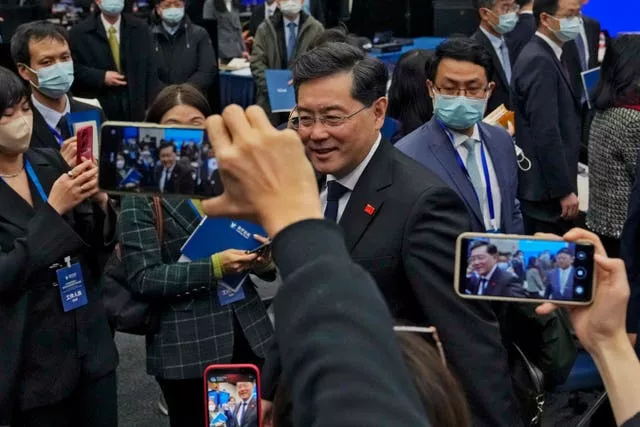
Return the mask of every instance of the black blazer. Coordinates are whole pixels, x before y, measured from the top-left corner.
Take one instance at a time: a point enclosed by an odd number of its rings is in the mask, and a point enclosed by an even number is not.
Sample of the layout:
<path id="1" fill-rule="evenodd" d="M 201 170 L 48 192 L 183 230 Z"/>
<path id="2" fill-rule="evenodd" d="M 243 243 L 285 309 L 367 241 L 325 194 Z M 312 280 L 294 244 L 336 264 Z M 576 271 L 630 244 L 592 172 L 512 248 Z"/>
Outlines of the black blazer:
<path id="1" fill-rule="evenodd" d="M 510 32 L 505 35 L 507 41 L 509 46 L 511 55 L 515 62 L 523 49 L 533 36 L 537 29 L 534 14 L 519 14 L 519 20 L 515 28 Z"/>
<path id="2" fill-rule="evenodd" d="M 510 82 L 508 81 L 501 62 L 489 38 L 479 29 L 470 37 L 485 47 L 492 57 L 494 71 L 492 76 L 490 76 L 490 81 L 495 81 L 495 88 L 488 102 L 486 114 L 489 114 L 501 105 L 503 104 L 510 110 L 510 99 L 509 92 Z M 509 45 L 510 59 L 513 69 L 513 57 L 511 49 Z"/>
<path id="3" fill-rule="evenodd" d="M 194 192 L 195 184 L 194 180 L 192 176 L 192 171 L 178 161 L 173 168 L 170 179 L 165 184 L 164 193 L 171 194 L 191 194 Z M 155 174 L 156 179 L 155 181 L 159 186 L 164 167 L 162 166 L 157 166 Z"/>
<path id="4" fill-rule="evenodd" d="M 627 324 L 627 331 L 631 333 L 637 333 L 640 329 L 640 150 L 638 156 L 638 161 L 636 167 L 635 184 L 632 190 L 629 200 L 629 213 L 621 237 L 621 257 L 626 263 L 631 290 L 631 294 L 628 307 Z"/>
<path id="5" fill-rule="evenodd" d="M 526 298 L 526 293 L 524 289 L 523 284 L 518 277 L 497 267 L 488 282 L 486 290 L 483 295 Z M 478 294 L 478 289 L 481 281 L 478 277 L 474 277 L 468 280 L 467 287 L 465 292 L 474 295 Z"/>
<path id="6" fill-rule="evenodd" d="M 257 30 L 260 24 L 264 21 L 266 12 L 265 3 L 262 3 L 253 9 L 247 28 L 250 36 L 252 37 L 255 36 Z"/>
<path id="7" fill-rule="evenodd" d="M 515 426 L 520 424 L 510 382 L 506 355 L 495 314 L 488 304 L 472 303 L 459 298 L 453 290 L 455 241 L 459 233 L 470 230 L 470 221 L 465 205 L 456 193 L 432 172 L 383 141 L 365 169 L 352 193 L 340 222 L 351 257 L 373 276 L 394 317 L 415 324 L 436 326 L 444 343 L 448 361 L 465 389 L 471 405 L 476 426 Z M 473 323 L 474 328 L 460 328 Z"/>
<path id="8" fill-rule="evenodd" d="M 50 148 L 60 150 L 60 145 L 49 129 L 45 120 L 37 108 L 31 103 L 33 114 L 33 131 L 30 146 L 32 148 Z M 69 96 L 68 97 L 70 104 L 70 110 L 72 113 L 92 110 L 97 110 L 100 112 L 101 122 L 104 123 L 107 119 L 102 110 L 90 105 L 76 100 Z M 66 136 L 64 132 L 61 135 Z"/>
<path id="9" fill-rule="evenodd" d="M 70 32 L 70 43 L 75 66 L 75 79 L 73 87 L 75 95 L 91 98 L 98 98 L 107 117 L 111 120 L 142 121 L 148 106 L 153 100 L 160 87 L 153 52 L 150 30 L 146 23 L 130 15 L 123 14 L 121 18 L 120 39 L 120 53 L 122 72 L 126 77 L 127 85 L 123 87 L 109 87 L 104 84 L 105 71 L 116 71 L 116 66 L 109 46 L 106 32 L 99 15 L 95 14 L 73 27 Z"/>
<path id="10" fill-rule="evenodd" d="M 531 162 L 531 169 L 526 172 L 520 171 L 519 184 L 519 201 L 540 202 L 549 202 L 549 206 L 544 213 L 548 219 L 557 218 L 560 214 L 559 199 L 573 192 L 577 194 L 577 166 L 581 141 L 581 121 L 579 96 L 572 89 L 569 77 L 565 69 L 550 46 L 538 36 L 534 36 L 522 52 L 514 68 L 511 93 L 515 113 L 517 142 Z"/>
<path id="11" fill-rule="evenodd" d="M 4 182 L 0 181 L 0 297 L 0 411 L 0 421 L 6 419 L 14 404 L 25 410 L 52 404 L 70 396 L 82 378 L 98 378 L 114 370 L 117 364 L 117 355 L 98 288 L 98 273 L 91 269 L 92 261 L 100 251 L 108 250 L 104 243 L 113 241 L 115 226 L 115 212 L 111 211 L 107 218 L 99 208 L 87 203 L 81 204 L 69 214 L 61 216 L 49 205 L 43 202 L 31 181 L 30 186 L 34 204 L 33 209 Z M 64 314 L 58 288 L 51 285 L 57 281 L 55 263 L 64 264 L 65 255 L 81 263 L 89 303 L 82 307 Z M 31 149 L 26 154 L 47 195 L 58 177 L 68 169 L 64 161 L 55 150 Z M 102 235 L 108 217 L 111 232 L 106 236 Z"/>

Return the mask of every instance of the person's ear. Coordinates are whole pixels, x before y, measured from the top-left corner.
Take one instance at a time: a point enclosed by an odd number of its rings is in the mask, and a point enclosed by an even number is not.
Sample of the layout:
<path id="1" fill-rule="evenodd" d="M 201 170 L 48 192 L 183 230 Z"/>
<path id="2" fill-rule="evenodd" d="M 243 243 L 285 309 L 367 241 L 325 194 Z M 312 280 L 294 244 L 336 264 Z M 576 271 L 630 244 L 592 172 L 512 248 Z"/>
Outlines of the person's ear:
<path id="1" fill-rule="evenodd" d="M 427 91 L 430 97 L 433 99 L 434 97 L 435 96 L 433 87 L 434 87 L 433 83 L 431 80 L 427 79 L 426 83 Z"/>
<path id="2" fill-rule="evenodd" d="M 487 87 L 487 98 L 489 98 L 492 96 L 493 92 L 495 89 L 496 85 L 494 81 L 490 81 Z"/>
<path id="3" fill-rule="evenodd" d="M 490 10 L 486 8 L 480 8 L 479 11 L 480 19 L 483 20 L 491 22 L 492 20 L 492 16 L 493 16 Z"/>
<path id="4" fill-rule="evenodd" d="M 388 100 L 386 97 L 382 97 L 375 101 L 373 105 L 373 109 L 376 121 L 376 129 L 379 130 L 383 127 L 385 118 L 388 104 Z"/>
<path id="5" fill-rule="evenodd" d="M 24 64 L 17 64 L 17 69 L 20 76 L 20 77 L 26 81 L 32 82 L 33 84 L 37 86 L 38 84 L 38 78 L 36 73 L 35 73 L 31 70 Z"/>

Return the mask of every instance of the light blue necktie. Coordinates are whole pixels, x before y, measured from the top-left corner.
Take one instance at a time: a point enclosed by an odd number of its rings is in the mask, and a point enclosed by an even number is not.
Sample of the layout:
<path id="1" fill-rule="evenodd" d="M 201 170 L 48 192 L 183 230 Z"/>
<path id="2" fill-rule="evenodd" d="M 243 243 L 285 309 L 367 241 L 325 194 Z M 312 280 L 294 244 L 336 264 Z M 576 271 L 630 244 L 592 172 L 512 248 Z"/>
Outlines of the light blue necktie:
<path id="1" fill-rule="evenodd" d="M 297 24 L 293 22 L 289 22 L 287 25 L 289 31 L 287 47 L 287 60 L 290 61 L 293 57 L 295 51 L 297 40 L 297 36 L 296 32 Z"/>
<path id="2" fill-rule="evenodd" d="M 588 67 L 586 56 L 586 52 L 584 40 L 581 33 L 580 33 L 576 39 L 575 42 L 577 46 L 580 58 L 581 67 L 582 71 L 586 71 Z"/>
<path id="3" fill-rule="evenodd" d="M 482 211 L 485 199 L 483 182 L 477 163 L 477 158 L 475 149 L 475 145 L 479 142 L 472 138 L 468 138 L 463 144 L 467 148 L 466 166 L 469 177 L 477 195 L 481 211 Z"/>
<path id="4" fill-rule="evenodd" d="M 508 83 L 512 82 L 511 81 L 512 72 L 510 60 L 508 48 L 505 40 L 503 38 L 500 48 L 502 59 L 503 68 L 505 73 L 506 78 Z"/>

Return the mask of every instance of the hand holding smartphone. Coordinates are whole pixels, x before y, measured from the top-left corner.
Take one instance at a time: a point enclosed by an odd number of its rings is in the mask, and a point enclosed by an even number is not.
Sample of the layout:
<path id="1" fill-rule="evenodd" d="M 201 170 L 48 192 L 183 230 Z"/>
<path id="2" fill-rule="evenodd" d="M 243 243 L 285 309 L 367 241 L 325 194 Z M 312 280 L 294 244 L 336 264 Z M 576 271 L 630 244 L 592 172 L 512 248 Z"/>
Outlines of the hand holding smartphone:
<path id="1" fill-rule="evenodd" d="M 455 290 L 463 298 L 476 299 L 541 303 L 546 302 L 556 302 L 572 305 L 590 305 L 593 301 L 594 293 L 594 246 L 588 242 L 570 242 L 539 237 L 476 233 L 463 233 L 457 238 L 456 261 Z"/>
<path id="2" fill-rule="evenodd" d="M 248 427 L 261 427 L 260 410 L 260 377 L 258 368 L 254 365 L 246 364 L 231 364 L 227 365 L 211 365 L 205 369 L 204 377 L 206 394 L 205 411 L 206 427 L 227 427 L 228 425 Z"/>

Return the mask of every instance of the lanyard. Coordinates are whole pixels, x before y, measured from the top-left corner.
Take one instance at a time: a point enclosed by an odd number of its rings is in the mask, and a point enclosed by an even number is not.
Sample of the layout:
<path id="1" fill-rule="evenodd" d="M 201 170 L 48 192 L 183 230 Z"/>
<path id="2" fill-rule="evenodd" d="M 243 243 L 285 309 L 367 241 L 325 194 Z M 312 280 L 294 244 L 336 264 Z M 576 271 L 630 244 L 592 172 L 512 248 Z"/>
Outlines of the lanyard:
<path id="1" fill-rule="evenodd" d="M 483 139 L 482 131 L 479 127 L 479 131 L 481 135 L 481 158 L 483 173 L 486 185 L 487 198 L 491 227 L 495 230 L 499 229 L 497 223 L 496 225 L 495 211 L 491 182 Z M 471 182 L 471 179 L 467 169 L 457 149 L 455 149 L 455 138 L 451 132 L 440 120 L 436 120 L 444 132 L 448 137 L 452 144 L 458 165 L 464 173 L 468 180 Z M 474 186 L 472 185 L 474 192 L 479 203 L 480 203 L 480 198 L 476 191 Z"/>
<path id="2" fill-rule="evenodd" d="M 50 131 L 57 141 L 60 146 L 63 144 L 64 140 L 64 139 L 60 132 L 59 132 L 54 128 L 53 128 L 47 124 L 47 126 Z"/>
<path id="3" fill-rule="evenodd" d="M 189 199 L 187 201 L 190 207 L 191 207 L 195 214 L 198 218 L 200 221 L 204 217 L 204 213 L 202 209 L 201 200 Z"/>
<path id="4" fill-rule="evenodd" d="M 39 193 L 43 201 L 46 203 L 48 199 L 47 195 L 44 190 L 38 178 L 29 161 L 30 160 L 25 160 L 25 168 L 29 177 L 35 186 Z"/>

